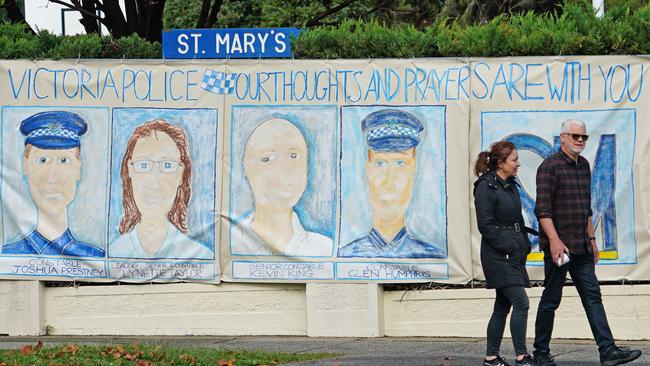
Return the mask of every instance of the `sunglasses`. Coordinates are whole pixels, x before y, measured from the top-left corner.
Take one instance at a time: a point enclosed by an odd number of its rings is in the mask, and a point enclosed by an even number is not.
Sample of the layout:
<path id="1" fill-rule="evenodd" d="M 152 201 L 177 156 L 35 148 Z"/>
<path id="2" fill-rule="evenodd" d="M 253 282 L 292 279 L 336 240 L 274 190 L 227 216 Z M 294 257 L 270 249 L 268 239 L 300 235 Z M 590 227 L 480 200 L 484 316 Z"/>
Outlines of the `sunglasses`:
<path id="1" fill-rule="evenodd" d="M 575 141 L 579 141 L 579 139 L 582 139 L 583 142 L 588 140 L 589 136 L 589 135 L 578 134 L 572 133 L 564 133 L 564 134 L 572 136 L 570 137 Z"/>

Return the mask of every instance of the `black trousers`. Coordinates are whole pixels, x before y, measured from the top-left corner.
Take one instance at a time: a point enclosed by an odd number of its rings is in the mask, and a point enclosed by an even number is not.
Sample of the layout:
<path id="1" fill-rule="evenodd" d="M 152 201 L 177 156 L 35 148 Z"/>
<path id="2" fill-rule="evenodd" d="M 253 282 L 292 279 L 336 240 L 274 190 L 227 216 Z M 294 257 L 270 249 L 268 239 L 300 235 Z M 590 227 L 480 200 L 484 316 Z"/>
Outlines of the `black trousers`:
<path id="1" fill-rule="evenodd" d="M 526 341 L 526 333 L 529 304 L 529 300 L 526 292 L 524 286 L 513 286 L 496 289 L 496 298 L 492 315 L 489 322 L 487 330 L 487 342 L 486 355 L 491 356 L 499 355 L 500 348 L 506 323 L 507 316 L 511 308 L 513 309 L 510 321 L 510 331 L 516 355 L 522 355 L 527 354 Z"/>

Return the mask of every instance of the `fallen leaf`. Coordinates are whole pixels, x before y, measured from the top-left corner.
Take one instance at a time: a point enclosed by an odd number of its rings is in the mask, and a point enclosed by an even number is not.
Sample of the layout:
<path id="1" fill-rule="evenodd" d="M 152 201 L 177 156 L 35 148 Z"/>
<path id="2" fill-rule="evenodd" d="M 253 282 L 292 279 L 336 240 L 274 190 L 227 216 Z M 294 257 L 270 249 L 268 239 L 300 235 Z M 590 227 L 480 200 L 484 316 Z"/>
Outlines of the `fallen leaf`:
<path id="1" fill-rule="evenodd" d="M 154 366 L 156 365 L 152 362 L 147 360 L 138 360 L 136 364 L 138 366 Z"/>
<path id="2" fill-rule="evenodd" d="M 186 362 L 193 363 L 197 362 L 197 358 L 194 356 L 186 354 L 181 354 L 179 357 L 180 360 Z"/>
<path id="3" fill-rule="evenodd" d="M 138 352 L 134 354 L 130 354 L 128 353 L 124 355 L 124 358 L 131 361 L 135 360 L 144 354 L 142 352 Z"/>
<path id="4" fill-rule="evenodd" d="M 32 349 L 33 349 L 32 345 L 25 345 L 27 346 L 23 346 L 20 350 L 23 355 L 28 355 L 32 353 Z"/>
<path id="5" fill-rule="evenodd" d="M 153 359 L 155 361 L 161 361 L 165 359 L 167 355 L 166 356 L 166 352 L 161 352 L 157 353 L 153 352 L 149 352 L 149 357 Z M 155 348 L 158 349 L 158 348 L 159 347 Z"/>
<path id="6" fill-rule="evenodd" d="M 77 345 L 73 344 L 69 344 L 64 347 L 63 352 L 71 354 L 73 356 L 75 356 L 79 349 L 79 348 Z"/>

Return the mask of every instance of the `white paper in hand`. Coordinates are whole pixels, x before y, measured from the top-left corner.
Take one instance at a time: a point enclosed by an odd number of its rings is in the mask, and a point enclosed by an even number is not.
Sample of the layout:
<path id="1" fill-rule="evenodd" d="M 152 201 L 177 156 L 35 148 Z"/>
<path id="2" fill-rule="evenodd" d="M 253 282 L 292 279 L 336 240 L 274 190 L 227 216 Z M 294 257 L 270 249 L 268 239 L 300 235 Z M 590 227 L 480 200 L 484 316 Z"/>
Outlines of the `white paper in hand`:
<path id="1" fill-rule="evenodd" d="M 557 263 L 556 263 L 558 267 L 564 265 L 570 261 L 570 257 L 569 256 L 565 251 L 562 256 L 558 259 Z"/>

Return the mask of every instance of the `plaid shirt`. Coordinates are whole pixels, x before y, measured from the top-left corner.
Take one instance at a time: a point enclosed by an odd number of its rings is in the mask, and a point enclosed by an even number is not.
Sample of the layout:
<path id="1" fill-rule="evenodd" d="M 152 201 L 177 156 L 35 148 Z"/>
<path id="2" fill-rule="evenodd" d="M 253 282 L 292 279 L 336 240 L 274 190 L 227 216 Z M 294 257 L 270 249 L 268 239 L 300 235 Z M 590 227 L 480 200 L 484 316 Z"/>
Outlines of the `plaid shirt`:
<path id="1" fill-rule="evenodd" d="M 551 218 L 559 237 L 572 254 L 578 255 L 593 252 L 589 243 L 587 229 L 588 219 L 592 216 L 591 201 L 591 173 L 589 162 L 580 155 L 575 162 L 561 150 L 548 157 L 540 166 L 537 171 L 536 181 L 537 191 L 535 213 L 538 219 Z M 549 248 L 549 238 L 543 231 L 540 224 L 540 249 Z"/>

